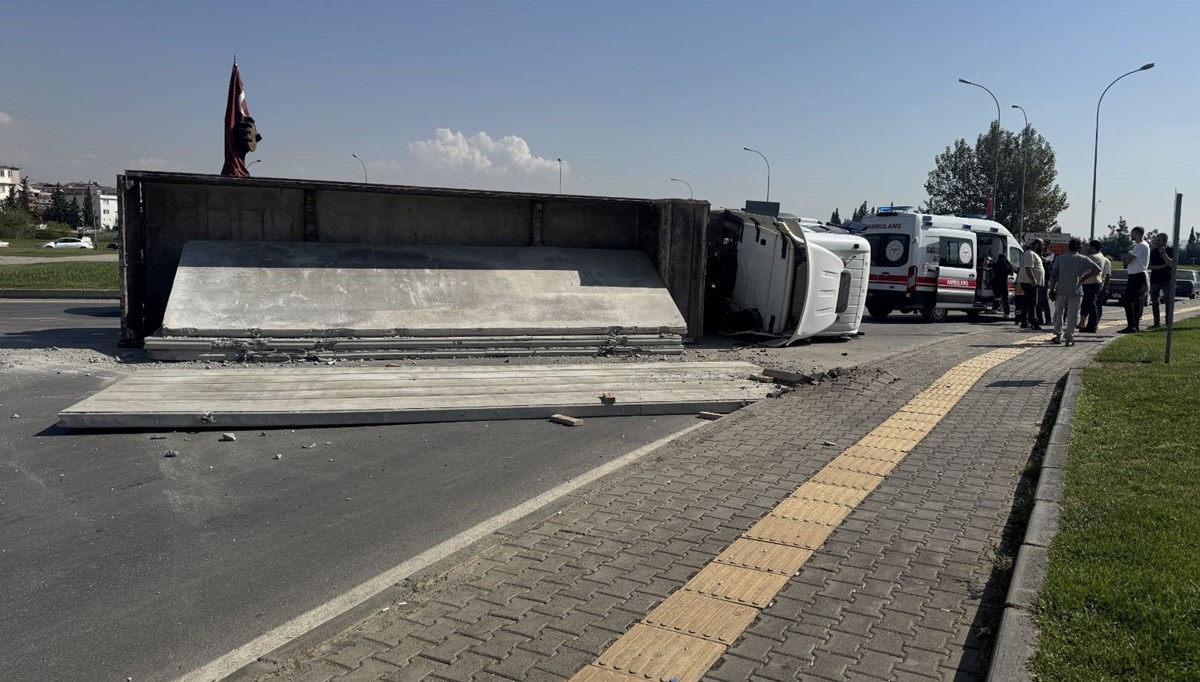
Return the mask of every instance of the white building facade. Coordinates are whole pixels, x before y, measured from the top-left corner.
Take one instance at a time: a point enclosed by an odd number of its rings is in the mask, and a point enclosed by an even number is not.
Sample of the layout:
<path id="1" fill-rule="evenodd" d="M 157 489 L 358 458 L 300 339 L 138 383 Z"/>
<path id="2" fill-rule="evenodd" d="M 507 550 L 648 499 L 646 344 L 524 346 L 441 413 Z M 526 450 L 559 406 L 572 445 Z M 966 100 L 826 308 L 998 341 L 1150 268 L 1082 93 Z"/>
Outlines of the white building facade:
<path id="1" fill-rule="evenodd" d="M 0 163 L 0 201 L 6 198 L 11 194 L 18 193 L 21 180 L 19 167 L 6 164 Z"/>
<path id="2" fill-rule="evenodd" d="M 82 209 L 83 203 L 90 192 L 93 210 L 96 220 L 96 227 L 103 230 L 116 230 L 120 223 L 118 198 L 115 189 L 96 186 L 90 187 L 81 187 L 71 186 L 62 188 L 66 199 L 73 202 Z"/>

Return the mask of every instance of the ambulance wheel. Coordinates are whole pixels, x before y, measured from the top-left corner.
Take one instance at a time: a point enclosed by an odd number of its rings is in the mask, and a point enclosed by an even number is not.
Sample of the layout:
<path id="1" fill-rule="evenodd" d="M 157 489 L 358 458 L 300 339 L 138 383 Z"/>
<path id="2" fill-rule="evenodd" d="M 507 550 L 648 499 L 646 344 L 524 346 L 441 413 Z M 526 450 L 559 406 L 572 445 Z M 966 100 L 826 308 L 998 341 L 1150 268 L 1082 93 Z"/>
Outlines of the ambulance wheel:
<path id="1" fill-rule="evenodd" d="M 921 310 L 922 319 L 927 322 L 944 322 L 948 316 L 948 310 L 944 308 L 932 307 L 927 307 Z"/>
<path id="2" fill-rule="evenodd" d="M 868 311 L 872 319 L 881 321 L 887 318 L 892 311 L 891 308 L 884 306 L 876 306 L 868 306 Z"/>

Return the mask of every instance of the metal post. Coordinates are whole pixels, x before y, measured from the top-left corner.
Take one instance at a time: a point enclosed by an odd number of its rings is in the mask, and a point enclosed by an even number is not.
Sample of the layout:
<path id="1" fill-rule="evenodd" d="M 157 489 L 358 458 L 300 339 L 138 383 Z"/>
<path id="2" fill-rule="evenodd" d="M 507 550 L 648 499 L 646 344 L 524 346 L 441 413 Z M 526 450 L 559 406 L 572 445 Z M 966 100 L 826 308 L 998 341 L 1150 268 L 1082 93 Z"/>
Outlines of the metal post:
<path id="1" fill-rule="evenodd" d="M 997 99 L 990 89 L 982 85 L 960 78 L 959 82 L 965 84 L 981 88 L 991 96 L 995 103 L 997 110 L 997 134 L 995 144 L 995 170 L 991 210 L 989 219 L 995 219 L 995 215 L 998 208 L 998 192 L 999 170 L 1001 140 L 1000 136 L 1001 130 L 1001 110 Z"/>
<path id="2" fill-rule="evenodd" d="M 1149 63 L 1137 69 L 1124 74 L 1115 79 L 1106 87 L 1098 101 L 1096 111 L 1093 163 L 1093 180 L 1091 210 L 1090 231 L 1089 239 L 1095 239 L 1095 220 L 1097 204 L 1096 196 L 1097 178 L 1098 152 L 1098 138 L 1100 114 L 1100 106 L 1107 91 L 1117 82 L 1125 77 L 1141 71 L 1149 70 L 1154 67 L 1154 63 Z"/>
<path id="3" fill-rule="evenodd" d="M 1019 225 L 1018 230 L 1019 239 L 1023 240 L 1024 236 L 1024 205 L 1026 190 L 1027 160 L 1027 134 L 1029 125 L 1026 111 L 1019 105 L 1014 105 L 1011 107 L 1021 110 L 1025 122 L 1025 126 L 1022 131 L 1022 177 L 1020 203 Z"/>
<path id="4" fill-rule="evenodd" d="M 766 193 L 766 201 L 769 202 L 770 190 L 770 183 L 771 171 L 769 162 L 766 156 L 761 152 L 744 146 L 744 150 L 758 154 L 763 159 L 766 164 L 767 170 Z"/>
<path id="5" fill-rule="evenodd" d="M 368 183 L 368 179 L 367 170 L 365 166 L 365 163 L 356 153 L 352 153 L 352 156 L 360 161 L 360 163 L 362 166 L 364 174 L 364 183 Z"/>
<path id="6" fill-rule="evenodd" d="M 562 195 L 562 159 L 557 157 L 558 169 L 558 193 Z"/>
<path id="7" fill-rule="evenodd" d="M 1182 195 L 1176 191 L 1173 228 L 1174 256 L 1172 260 L 1170 287 L 1167 292 L 1166 315 L 1166 344 L 1164 364 L 1169 364 L 1171 356 L 1173 331 L 1173 319 L 1178 263 L 1180 256 L 1180 234 Z"/>
<path id="8" fill-rule="evenodd" d="M 694 199 L 694 194 L 692 190 L 692 186 L 686 181 L 681 179 L 675 178 L 670 178 L 671 181 L 679 182 L 684 184 L 688 187 L 689 191 L 689 199 Z"/>

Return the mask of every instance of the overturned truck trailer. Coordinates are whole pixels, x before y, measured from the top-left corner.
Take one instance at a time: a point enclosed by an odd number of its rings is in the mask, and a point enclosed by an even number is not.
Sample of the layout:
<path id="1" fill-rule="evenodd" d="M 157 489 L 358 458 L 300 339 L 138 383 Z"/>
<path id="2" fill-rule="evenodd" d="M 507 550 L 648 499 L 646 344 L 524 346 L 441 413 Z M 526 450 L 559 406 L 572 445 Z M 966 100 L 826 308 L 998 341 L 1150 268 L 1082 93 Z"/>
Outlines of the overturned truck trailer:
<path id="1" fill-rule="evenodd" d="M 118 177 L 125 218 L 121 233 L 122 344 L 145 346 L 152 357 L 163 360 L 440 357 L 610 353 L 679 354 L 684 343 L 702 335 L 707 202 L 590 197 L 136 171 Z"/>

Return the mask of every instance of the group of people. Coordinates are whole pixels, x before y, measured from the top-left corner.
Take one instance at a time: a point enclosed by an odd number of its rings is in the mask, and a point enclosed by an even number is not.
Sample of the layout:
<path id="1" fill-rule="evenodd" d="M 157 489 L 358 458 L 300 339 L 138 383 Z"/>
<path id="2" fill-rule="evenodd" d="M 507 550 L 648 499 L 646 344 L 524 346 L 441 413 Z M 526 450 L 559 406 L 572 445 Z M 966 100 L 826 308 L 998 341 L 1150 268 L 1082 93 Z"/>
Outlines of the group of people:
<path id="1" fill-rule="evenodd" d="M 1096 333 L 1112 274 L 1112 264 L 1104 254 L 1100 240 L 1092 240 L 1085 246 L 1081 239 L 1071 238 L 1066 253 L 1054 257 L 1041 239 L 1035 239 L 1026 246 L 1019 263 L 1013 265 L 1003 253 L 991 265 L 991 285 L 998 308 L 1002 306 L 1006 320 L 1010 316 L 1007 289 L 1009 275 L 1016 275 L 1014 294 L 1017 324 L 1023 329 L 1039 331 L 1046 325 L 1053 325 L 1054 333 L 1051 342 L 1073 346 L 1075 333 Z M 1157 235 L 1153 250 L 1144 240 L 1145 229 L 1139 226 L 1130 231 L 1133 244 L 1122 260 L 1128 272 L 1127 286 L 1122 296 L 1127 325 L 1120 333 L 1139 332 L 1146 294 L 1150 293 L 1153 303 L 1154 328 L 1160 325 L 1159 298 L 1168 292 L 1173 255 L 1165 234 Z"/>

